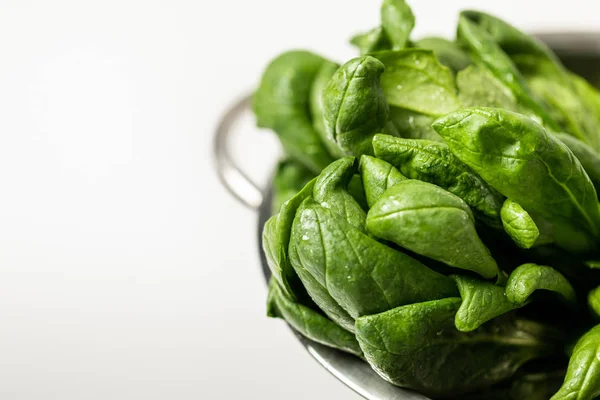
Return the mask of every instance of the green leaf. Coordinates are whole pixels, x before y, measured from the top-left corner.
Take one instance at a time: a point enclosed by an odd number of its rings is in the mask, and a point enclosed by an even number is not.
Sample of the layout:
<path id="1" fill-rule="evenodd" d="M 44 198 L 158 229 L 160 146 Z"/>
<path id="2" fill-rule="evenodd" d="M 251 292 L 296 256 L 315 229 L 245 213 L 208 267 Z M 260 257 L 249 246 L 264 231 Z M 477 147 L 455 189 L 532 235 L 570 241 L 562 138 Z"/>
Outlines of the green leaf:
<path id="1" fill-rule="evenodd" d="M 273 277 L 292 299 L 297 298 L 292 288 L 298 282 L 298 278 L 289 260 L 288 249 L 292 225 L 295 215 L 297 209 L 304 200 L 312 195 L 312 192 L 316 179 L 313 179 L 299 192 L 293 197 L 282 205 L 279 214 L 272 216 L 265 224 L 262 235 L 262 240 L 263 248 L 268 266 L 271 271 Z"/>
<path id="2" fill-rule="evenodd" d="M 402 181 L 407 179 L 393 166 L 385 161 L 374 157 L 363 155 L 360 160 L 360 171 L 368 205 L 372 207 L 375 203 L 387 189 Z"/>
<path id="3" fill-rule="evenodd" d="M 337 214 L 313 202 L 306 202 L 297 212 L 292 231 L 292 237 L 290 241 L 290 254 L 292 263 L 312 298 L 312 281 L 306 283 L 301 270 L 306 271 L 352 318 L 384 311 L 401 305 L 455 295 L 456 287 L 450 279 L 429 269 L 413 258 L 380 243 L 350 225 Z M 313 298 L 316 303 L 326 312 L 317 299 Z"/>
<path id="4" fill-rule="evenodd" d="M 561 133 L 555 133 L 554 135 L 568 147 L 578 159 L 594 185 L 597 193 L 600 189 L 600 154 L 595 151 L 592 147 L 579 140 L 573 136 Z"/>
<path id="5" fill-rule="evenodd" d="M 509 199 L 506 199 L 501 210 L 501 217 L 504 228 L 507 233 L 519 247 L 527 249 L 532 247 L 536 242 L 540 236 L 540 232 L 533 218 L 517 203 Z"/>
<path id="6" fill-rule="evenodd" d="M 371 53 L 391 49 L 392 45 L 388 37 L 381 26 L 379 26 L 367 32 L 356 35 L 350 39 L 350 43 L 358 48 L 361 56 Z"/>
<path id="7" fill-rule="evenodd" d="M 273 214 L 278 213 L 284 203 L 296 195 L 309 181 L 315 177 L 313 173 L 301 164 L 292 160 L 285 160 L 278 163 L 272 186 L 273 190 L 272 210 Z"/>
<path id="8" fill-rule="evenodd" d="M 511 303 L 518 305 L 522 305 L 526 304 L 533 293 L 538 290 L 545 290 L 553 292 L 557 294 L 566 302 L 573 305 L 577 302 L 575 291 L 569 281 L 558 271 L 550 267 L 530 263 L 521 265 L 510 274 L 505 290 L 506 296 Z"/>
<path id="9" fill-rule="evenodd" d="M 455 325 L 458 330 L 462 332 L 469 332 L 475 330 L 485 323 L 501 315 L 518 308 L 506 298 L 504 291 L 504 287 L 469 277 L 460 275 L 453 275 L 452 277 L 455 281 L 459 290 L 462 300 L 461 305 L 455 317 Z"/>
<path id="10" fill-rule="evenodd" d="M 258 89 L 254 95 L 253 102 L 253 109 L 257 119 L 257 126 L 271 129 L 276 132 L 288 156 L 298 161 L 316 174 L 333 161 L 313 127 L 309 110 L 309 99 L 312 82 L 326 60 L 319 56 L 305 51 L 291 51 L 282 54 L 273 60 L 264 72 Z"/>
<path id="11" fill-rule="evenodd" d="M 321 66 L 315 77 L 311 86 L 309 105 L 314 128 L 328 151 L 334 158 L 338 158 L 342 156 L 342 152 L 335 141 L 327 135 L 325 124 L 323 97 L 323 92 L 332 77 L 339 67 L 339 65 L 329 61 L 325 61 Z"/>
<path id="12" fill-rule="evenodd" d="M 294 329 L 307 338 L 323 345 L 341 350 L 362 357 L 362 352 L 355 336 L 318 312 L 304 305 L 298 303 L 288 296 L 285 291 L 281 289 L 275 280 L 271 280 L 269 286 L 269 299 L 276 307 L 279 316 L 288 322 Z"/>
<path id="13" fill-rule="evenodd" d="M 525 81 L 512 61 L 504 51 L 498 45 L 490 34 L 471 20 L 468 13 L 462 12 L 459 21 L 457 35 L 457 41 L 466 48 L 477 63 L 484 68 L 488 69 L 496 78 L 512 92 L 518 103 L 522 112 L 555 131 L 559 130 L 557 124 L 543 107 L 534 100 Z"/>
<path id="14" fill-rule="evenodd" d="M 360 205 L 348 191 L 348 184 L 354 176 L 358 169 L 358 164 L 353 157 L 344 157 L 334 162 L 324 169 L 318 177 L 314 186 L 313 193 L 313 199 L 323 207 L 329 209 L 338 214 L 347 222 L 352 226 L 365 233 L 365 226 L 366 214 Z"/>
<path id="15" fill-rule="evenodd" d="M 468 107 L 477 106 L 481 106 L 503 108 L 513 111 L 519 111 L 516 98 L 509 88 L 504 85 L 488 70 L 476 65 L 473 65 L 459 72 L 456 79 L 459 92 L 459 98 L 463 106 Z"/>
<path id="16" fill-rule="evenodd" d="M 478 236 L 474 224 L 474 219 L 469 206 L 458 197 L 437 186 L 424 182 L 410 179 L 400 182 L 387 190 L 371 208 L 367 216 L 367 229 L 373 235 L 425 256 L 457 268 L 473 271 L 488 279 L 496 277 L 499 273 L 498 266 Z"/>
<path id="17" fill-rule="evenodd" d="M 569 364 L 566 377 L 562 387 L 550 400 L 592 400 L 600 396 L 600 324 L 590 330 L 579 339 L 573 351 Z"/>
<path id="18" fill-rule="evenodd" d="M 423 139 L 443 142 L 443 140 L 431 126 L 435 118 L 433 117 L 409 110 L 397 107 L 390 107 L 389 116 L 388 115 L 389 120 L 393 125 L 396 131 L 393 136 L 398 136 L 410 139 Z"/>
<path id="19" fill-rule="evenodd" d="M 600 286 L 599 286 L 589 292 L 588 295 L 588 306 L 592 315 L 593 316 L 595 320 L 600 320 Z"/>
<path id="20" fill-rule="evenodd" d="M 383 159 L 397 168 L 405 177 L 432 183 L 445 189 L 464 200 L 474 211 L 478 217 L 492 226 L 500 226 L 500 212 L 502 205 L 503 197 L 493 189 L 470 168 L 454 156 L 446 144 L 423 140 L 402 139 L 384 135 L 374 135 L 373 146 L 376 157 Z"/>
<path id="21" fill-rule="evenodd" d="M 369 207 L 367 201 L 366 196 L 361 177 L 356 173 L 351 179 L 348 185 L 347 190 L 360 206 L 364 211 L 367 211 Z"/>
<path id="22" fill-rule="evenodd" d="M 469 55 L 454 42 L 440 37 L 427 37 L 419 40 L 414 43 L 414 47 L 422 48 L 433 51 L 435 55 L 441 64 L 451 69 L 455 73 L 464 69 L 471 65 L 472 61 Z"/>
<path id="23" fill-rule="evenodd" d="M 389 105 L 398 107 L 435 117 L 457 109 L 460 105 L 453 76 L 449 69 L 439 63 L 432 51 L 412 48 L 398 51 L 383 51 L 372 55 L 377 58 L 385 65 L 385 70 L 381 77 L 381 86 Z"/>
<path id="24" fill-rule="evenodd" d="M 438 119 L 432 126 L 445 139 L 452 152 L 463 162 L 473 169 L 489 184 L 505 196 L 520 204 L 525 210 L 545 218 L 553 224 L 556 244 L 572 252 L 586 252 L 595 248 L 600 228 L 600 216 L 595 189 L 581 165 L 570 150 L 561 142 L 547 133 L 543 128 L 525 116 L 505 110 L 481 107 L 462 109 Z"/>
<path id="25" fill-rule="evenodd" d="M 409 39 L 411 32 L 415 25 L 415 19 L 411 9 L 404 0 L 384 0 L 381 7 L 381 25 L 383 30 L 390 41 L 393 50 L 403 49 L 406 45 Z"/>
<path id="26" fill-rule="evenodd" d="M 387 122 L 388 108 L 381 86 L 380 78 L 384 69 L 383 64 L 373 57 L 366 56 L 359 58 L 352 59 L 337 70 L 329 82 L 323 93 L 323 101 L 325 125 L 329 138 L 337 143 L 344 154 L 355 155 L 368 154 L 372 153 L 371 139 L 374 134 L 381 131 Z"/>
<path id="27" fill-rule="evenodd" d="M 462 301 L 458 297 L 402 306 L 379 314 L 361 317 L 356 320 L 356 335 L 366 358 L 376 372 L 390 383 L 416 390 L 426 395 L 437 397 L 452 395 L 456 396 L 508 379 L 524 363 L 554 350 L 554 344 L 546 340 L 541 329 L 536 324 L 510 320 L 489 324 L 473 332 L 463 333 L 454 329 L 454 317 Z"/>

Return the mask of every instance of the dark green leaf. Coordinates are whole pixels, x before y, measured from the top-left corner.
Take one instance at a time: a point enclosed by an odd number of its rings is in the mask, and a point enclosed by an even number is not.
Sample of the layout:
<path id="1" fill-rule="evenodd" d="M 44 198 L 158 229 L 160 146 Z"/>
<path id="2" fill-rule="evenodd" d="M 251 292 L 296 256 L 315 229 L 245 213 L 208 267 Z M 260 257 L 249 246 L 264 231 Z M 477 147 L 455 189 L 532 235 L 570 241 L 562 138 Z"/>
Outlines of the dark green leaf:
<path id="1" fill-rule="evenodd" d="M 575 291 L 567 279 L 561 273 L 550 267 L 530 263 L 528 264 L 523 264 L 513 271 L 509 277 L 505 290 L 506 296 L 511 303 L 518 305 L 522 305 L 526 304 L 533 293 L 538 290 L 545 290 L 553 292 L 561 296 L 564 301 L 571 304 L 576 304 L 576 296 Z"/>
<path id="2" fill-rule="evenodd" d="M 398 183 L 387 190 L 371 208 L 367 216 L 367 228 L 370 233 L 382 239 L 391 241 L 404 248 L 454 267 L 473 271 L 488 279 L 496 277 L 499 273 L 498 266 L 478 236 L 474 224 L 474 220 L 469 206 L 458 197 L 437 186 L 424 182 L 410 179 Z"/>
<path id="3" fill-rule="evenodd" d="M 595 189 L 581 165 L 570 150 L 559 140 L 546 133 L 543 128 L 525 116 L 501 109 L 483 108 L 469 108 L 456 111 L 437 120 L 432 126 L 445 139 L 453 153 L 462 161 L 473 169 L 489 184 L 507 197 L 518 203 L 527 211 L 541 216 L 553 224 L 556 244 L 570 251 L 581 252 L 591 251 L 595 246 L 600 229 L 600 214 Z"/>
<path id="4" fill-rule="evenodd" d="M 274 130 L 278 135 L 286 153 L 292 158 L 300 162 L 316 174 L 333 161 L 313 127 L 309 110 L 309 99 L 312 82 L 326 60 L 321 57 L 306 51 L 291 51 L 282 54 L 271 62 L 265 71 L 258 89 L 254 95 L 253 104 L 253 109 L 256 116 L 258 126 Z"/>
<path id="5" fill-rule="evenodd" d="M 397 168 L 405 177 L 432 183 L 449 191 L 462 199 L 475 210 L 476 216 L 492 226 L 500 226 L 500 212 L 502 205 L 503 197 L 493 189 L 470 168 L 453 155 L 449 148 L 445 144 L 424 140 L 416 140 L 396 138 L 385 135 L 374 135 L 373 146 L 376 157 L 383 159 Z"/>
<path id="6" fill-rule="evenodd" d="M 292 160 L 284 160 L 278 164 L 272 186 L 273 190 L 272 210 L 274 214 L 278 213 L 284 203 L 293 197 L 315 176 L 312 172 L 302 165 Z"/>
<path id="7" fill-rule="evenodd" d="M 371 238 L 349 224 L 331 210 L 326 209 L 313 202 L 305 202 L 297 212 L 292 231 L 292 237 L 290 241 L 290 255 L 293 265 L 312 297 L 312 289 L 303 277 L 302 269 L 309 273 L 320 286 L 353 318 L 383 311 L 405 304 L 451 296 L 456 293 L 456 288 L 452 280 L 429 269 L 411 257 L 384 245 Z M 325 311 L 317 299 L 314 301 Z"/>
<path id="8" fill-rule="evenodd" d="M 600 324 L 590 330 L 579 339 L 573 351 L 569 364 L 566 377 L 562 387 L 550 400 L 593 400 L 600 395 Z"/>
<path id="9" fill-rule="evenodd" d="M 431 126 L 431 125 L 435 119 L 434 117 L 398 107 L 390 107 L 389 116 L 389 120 L 393 125 L 397 133 L 392 136 L 398 136 L 410 139 L 423 139 L 443 142 L 443 140 Z"/>
<path id="10" fill-rule="evenodd" d="M 397 51 L 386 51 L 372 54 L 385 65 L 385 71 L 381 77 L 381 85 L 389 105 L 398 107 L 435 117 L 457 109 L 460 105 L 453 76 L 449 69 L 441 65 L 431 50 L 417 49 L 416 48 Z"/>
<path id="11" fill-rule="evenodd" d="M 573 153 L 580 162 L 594 185 L 597 193 L 600 191 L 600 154 L 596 152 L 593 148 L 584 143 L 573 136 L 561 133 L 555 133 L 554 136 L 561 140 Z"/>
<path id="12" fill-rule="evenodd" d="M 275 280 L 271 280 L 269 286 L 269 302 L 274 303 L 278 315 L 285 320 L 297 331 L 304 336 L 314 341 L 330 347 L 338 349 L 362 357 L 362 352 L 354 335 L 336 324 L 318 312 L 310 308 L 296 302 L 285 293 L 279 286 Z"/>
<path id="13" fill-rule="evenodd" d="M 494 384 L 512 376 L 523 363 L 552 351 L 554 344 L 545 340 L 543 329 L 530 322 L 508 320 L 487 324 L 474 332 L 462 333 L 454 329 L 454 317 L 461 303 L 460 298 L 447 298 L 442 300 L 432 301 L 399 307 L 383 313 L 361 317 L 356 322 L 357 338 L 367 360 L 384 379 L 396 385 L 413 389 L 430 396 L 458 395 Z"/>
<path id="14" fill-rule="evenodd" d="M 588 306 L 592 315 L 593 316 L 595 320 L 600 320 L 600 286 L 592 290 L 588 293 Z"/>
<path id="15" fill-rule="evenodd" d="M 360 160 L 360 171 L 368 205 L 372 207 L 375 203 L 388 188 L 407 178 L 402 175 L 395 167 L 383 160 L 374 157 L 363 155 Z"/>
<path id="16" fill-rule="evenodd" d="M 323 100 L 325 123 L 327 134 L 331 140 L 334 140 L 345 154 L 351 155 L 372 154 L 371 138 L 374 134 L 382 131 L 387 121 L 388 113 L 388 108 L 385 97 L 381 88 L 381 78 L 384 68 L 383 63 L 372 57 L 367 56 L 351 60 L 338 69 L 323 92 Z"/>
<path id="17" fill-rule="evenodd" d="M 461 305 L 455 317 L 455 325 L 458 330 L 464 332 L 469 332 L 475 330 L 485 323 L 499 316 L 517 308 L 514 304 L 509 301 L 505 295 L 503 286 L 499 286 L 494 284 L 466 276 L 458 275 L 451 276 L 455 281 L 459 290 L 462 300 Z"/>
<path id="18" fill-rule="evenodd" d="M 350 157 L 344 157 L 334 162 L 324 169 L 318 177 L 314 186 L 313 193 L 313 199 L 323 207 L 329 209 L 338 214 L 349 224 L 363 232 L 365 231 L 365 224 L 366 214 L 360 205 L 348 191 L 348 185 L 354 175 L 358 170 L 358 164 L 354 158 Z"/>
<path id="19" fill-rule="evenodd" d="M 288 254 L 288 247 L 293 222 L 295 215 L 297 209 L 304 200 L 312 195 L 312 192 L 316 179 L 312 179 L 302 190 L 289 200 L 283 204 L 279 213 L 271 217 L 264 226 L 262 235 L 263 239 L 263 250 L 272 275 L 291 298 L 297 298 L 292 288 L 298 279 L 290 262 Z"/>

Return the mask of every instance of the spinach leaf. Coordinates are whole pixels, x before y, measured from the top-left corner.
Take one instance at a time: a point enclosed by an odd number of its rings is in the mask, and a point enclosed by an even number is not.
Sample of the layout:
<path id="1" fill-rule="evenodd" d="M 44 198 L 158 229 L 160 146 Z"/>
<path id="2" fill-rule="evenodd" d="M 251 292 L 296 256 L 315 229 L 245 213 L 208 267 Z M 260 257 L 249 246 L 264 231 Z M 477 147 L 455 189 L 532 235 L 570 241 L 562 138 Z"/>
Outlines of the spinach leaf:
<path id="1" fill-rule="evenodd" d="M 389 39 L 393 50 L 403 49 L 406 45 L 408 41 L 415 24 L 415 19 L 411 9 L 404 0 L 383 0 L 381 8 L 381 25 L 383 30 Z"/>
<path id="2" fill-rule="evenodd" d="M 292 287 L 297 286 L 298 278 L 289 260 L 288 249 L 292 225 L 295 215 L 297 209 L 303 201 L 311 196 L 316 179 L 313 179 L 299 192 L 293 197 L 282 205 L 280 212 L 276 215 L 271 217 L 265 224 L 262 235 L 263 241 L 263 249 L 268 266 L 274 278 L 290 298 L 297 299 Z"/>
<path id="3" fill-rule="evenodd" d="M 466 107 L 477 106 L 495 107 L 508 109 L 514 111 L 519 111 L 516 98 L 512 92 L 504 85 L 499 80 L 495 78 L 491 72 L 479 66 L 473 65 L 457 73 L 456 80 L 461 104 Z"/>
<path id="4" fill-rule="evenodd" d="M 390 107 L 389 114 L 389 121 L 393 126 L 395 128 L 396 134 L 392 135 L 410 139 L 423 139 L 443 142 L 443 140 L 431 126 L 431 125 L 435 119 L 434 117 L 398 107 Z"/>
<path id="5" fill-rule="evenodd" d="M 323 101 L 325 125 L 329 138 L 337 143 L 344 154 L 353 155 L 372 154 L 371 140 L 374 133 L 381 132 L 387 122 L 388 108 L 381 86 L 380 78 L 384 70 L 383 63 L 372 57 L 366 56 L 351 60 L 336 71 L 323 93 Z"/>
<path id="6" fill-rule="evenodd" d="M 452 280 L 429 269 L 411 257 L 382 244 L 371 238 L 349 224 L 338 214 L 308 200 L 298 209 L 292 229 L 292 236 L 290 242 L 290 257 L 293 265 L 312 297 L 312 282 L 306 282 L 300 269 L 305 270 L 352 318 L 380 312 L 402 305 L 432 299 L 436 299 L 455 295 L 456 289 Z M 318 299 L 314 301 L 320 306 Z"/>
<path id="7" fill-rule="evenodd" d="M 519 204 L 507 198 L 501 209 L 501 217 L 504 228 L 507 233 L 519 247 L 526 249 L 530 248 L 537 242 L 540 237 L 540 231 L 534 220 L 527 211 L 522 208 Z"/>
<path id="8" fill-rule="evenodd" d="M 440 63 L 448 68 L 455 73 L 464 69 L 471 65 L 472 61 L 469 55 L 454 42 L 438 37 L 425 37 L 413 43 L 413 46 L 433 51 Z"/>
<path id="9" fill-rule="evenodd" d="M 522 364 L 554 350 L 555 343 L 546 341 L 541 327 L 534 323 L 516 320 L 507 320 L 488 324 L 474 332 L 462 333 L 454 329 L 454 319 L 462 301 L 458 297 L 402 306 L 379 314 L 360 317 L 356 322 L 356 335 L 365 356 L 376 372 L 389 382 L 399 386 L 410 388 L 430 396 L 458 395 L 494 384 L 511 377 Z"/>
<path id="10" fill-rule="evenodd" d="M 595 320 L 600 320 L 600 286 L 592 290 L 588 293 L 588 306 L 591 313 Z"/>
<path id="11" fill-rule="evenodd" d="M 452 277 L 456 283 L 462 299 L 461 305 L 455 316 L 455 325 L 458 330 L 462 332 L 469 332 L 475 330 L 485 323 L 499 316 L 517 308 L 514 304 L 509 301 L 505 295 L 504 291 L 504 287 L 470 277 L 461 275 L 453 275 Z"/>
<path id="12" fill-rule="evenodd" d="M 398 107 L 435 117 L 457 109 L 460 105 L 453 76 L 449 69 L 439 63 L 432 51 L 414 48 L 396 51 L 385 51 L 372 54 L 385 65 L 385 70 L 381 77 L 381 86 L 389 105 Z"/>
<path id="13" fill-rule="evenodd" d="M 600 324 L 590 330 L 579 339 L 574 348 L 569 364 L 566 377 L 562 387 L 550 400 L 592 400 L 600 396 Z"/>
<path id="14" fill-rule="evenodd" d="M 600 154 L 596 152 L 593 148 L 584 143 L 573 136 L 561 133 L 556 133 L 553 135 L 563 142 L 570 149 L 580 162 L 595 187 L 597 194 L 600 189 Z"/>
<path id="15" fill-rule="evenodd" d="M 364 33 L 358 34 L 351 38 L 350 43 L 358 48 L 361 56 L 371 53 L 391 49 L 392 45 L 388 37 L 381 26 Z"/>
<path id="16" fill-rule="evenodd" d="M 279 317 L 285 320 L 297 331 L 304 336 L 318 343 L 350 353 L 362 357 L 362 352 L 355 336 L 318 312 L 304 305 L 298 303 L 288 296 L 284 290 L 277 283 L 277 281 L 272 279 L 269 284 L 269 294 L 268 303 L 273 317 Z"/>
<path id="17" fill-rule="evenodd" d="M 286 160 L 279 162 L 272 185 L 273 191 L 272 210 L 273 214 L 278 213 L 284 203 L 296 195 L 310 180 L 314 178 L 314 174 L 302 165 L 292 160 Z"/>
<path id="18" fill-rule="evenodd" d="M 399 182 L 407 179 L 395 167 L 383 160 L 374 157 L 363 155 L 360 160 L 360 171 L 368 205 L 372 207 L 388 188 L 393 186 Z"/>
<path id="19" fill-rule="evenodd" d="M 324 169 L 317 178 L 313 191 L 313 199 L 324 208 L 330 209 L 344 218 L 344 220 L 357 229 L 364 232 L 365 228 L 366 213 L 354 198 L 348 191 L 348 185 L 358 168 L 356 160 L 351 157 L 344 157 L 334 162 Z"/>
<path id="20" fill-rule="evenodd" d="M 460 17 L 457 32 L 457 39 L 459 43 L 467 49 L 477 63 L 483 67 L 489 69 L 496 78 L 512 92 L 518 103 L 522 112 L 553 130 L 558 131 L 559 127 L 546 110 L 538 103 L 534 99 L 524 79 L 508 56 L 485 30 L 473 22 L 469 19 L 469 14 L 462 13 Z"/>
<path id="21" fill-rule="evenodd" d="M 339 158 L 343 155 L 341 150 L 335 141 L 327 135 L 325 124 L 323 97 L 323 92 L 329 82 L 340 65 L 326 60 L 321 66 L 315 77 L 311 86 L 309 104 L 314 129 L 318 133 L 321 140 L 330 154 L 335 158 Z"/>
<path id="22" fill-rule="evenodd" d="M 265 128 L 269 128 L 277 133 L 287 155 L 301 163 L 313 172 L 318 173 L 332 161 L 331 157 L 313 127 L 309 110 L 309 99 L 312 82 L 321 67 L 326 60 L 319 56 L 305 51 L 291 51 L 282 54 L 271 62 L 264 73 L 258 89 L 254 95 L 253 102 L 253 109 L 257 119 L 257 126 Z"/>
<path id="23" fill-rule="evenodd" d="M 530 263 L 521 265 L 511 273 L 507 282 L 505 291 L 506 296 L 511 303 L 518 305 L 523 305 L 527 303 L 531 295 L 537 290 L 545 290 L 553 292 L 557 294 L 566 302 L 575 305 L 577 301 L 575 291 L 568 280 L 558 271 L 550 267 Z"/>
<path id="24" fill-rule="evenodd" d="M 355 174 L 351 179 L 348 185 L 347 190 L 364 211 L 368 211 L 369 207 L 367 201 L 365 191 L 361 177 L 359 174 Z"/>
<path id="25" fill-rule="evenodd" d="M 462 109 L 436 120 L 432 126 L 446 141 L 451 151 L 463 162 L 473 169 L 489 184 L 505 196 L 519 203 L 525 210 L 539 215 L 553 224 L 556 244 L 572 252 L 586 252 L 595 248 L 600 229 L 600 216 L 595 189 L 581 165 L 570 150 L 561 142 L 550 135 L 540 126 L 527 117 L 506 110 L 481 107 Z"/>
<path id="26" fill-rule="evenodd" d="M 367 216 L 367 230 L 376 237 L 393 242 L 400 246 L 453 267 L 473 271 L 488 279 L 496 277 L 499 273 L 498 266 L 486 247 L 479 238 L 475 229 L 473 216 L 469 207 L 458 197 L 437 186 L 424 182 L 410 179 L 398 183 L 387 190 L 371 208 Z"/>
<path id="27" fill-rule="evenodd" d="M 453 155 L 446 144 L 430 141 L 395 138 L 387 135 L 374 135 L 373 146 L 376 157 L 386 161 L 398 168 L 401 173 L 409 178 L 432 183 L 445 189 L 459 197 L 475 210 L 476 216 L 492 226 L 500 227 L 500 211 L 502 206 L 503 198 L 498 192 L 493 189 L 470 168 Z"/>

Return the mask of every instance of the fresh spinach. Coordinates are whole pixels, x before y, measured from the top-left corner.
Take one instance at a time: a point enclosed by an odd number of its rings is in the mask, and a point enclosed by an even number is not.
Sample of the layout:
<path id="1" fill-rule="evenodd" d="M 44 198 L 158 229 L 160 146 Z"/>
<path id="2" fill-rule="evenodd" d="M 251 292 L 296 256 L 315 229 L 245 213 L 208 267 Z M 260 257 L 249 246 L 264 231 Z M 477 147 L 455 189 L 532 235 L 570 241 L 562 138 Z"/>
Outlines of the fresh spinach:
<path id="1" fill-rule="evenodd" d="M 367 216 L 367 228 L 370 233 L 384 240 L 388 240 L 417 253 L 442 262 L 450 266 L 475 272 L 488 279 L 496 277 L 499 273 L 498 266 L 486 247 L 481 241 L 476 232 L 472 213 L 468 205 L 455 195 L 437 186 L 417 180 L 409 179 L 398 183 L 387 190 L 371 208 Z"/>
<path id="2" fill-rule="evenodd" d="M 337 144 L 344 154 L 351 155 L 372 154 L 371 140 L 373 135 L 382 131 L 388 119 L 388 106 L 380 84 L 381 76 L 384 70 L 383 63 L 372 57 L 367 56 L 351 60 L 337 70 L 327 85 L 323 93 L 323 100 L 325 127 L 328 137 Z"/>
<path id="3" fill-rule="evenodd" d="M 564 301 L 574 305 L 577 301 L 575 291 L 568 280 L 558 271 L 548 266 L 543 266 L 530 263 L 520 266 L 512 272 L 507 281 L 505 292 L 507 299 L 512 303 L 518 305 L 523 305 L 527 303 L 534 292 L 538 290 L 544 290 L 553 292 L 560 296 Z"/>
<path id="4" fill-rule="evenodd" d="M 284 160 L 279 163 L 276 170 L 272 185 L 273 191 L 272 210 L 275 215 L 281 208 L 284 203 L 293 197 L 315 176 L 312 172 L 302 165 L 292 160 Z"/>
<path id="5" fill-rule="evenodd" d="M 600 324 L 591 329 L 578 340 L 573 350 L 569 365 L 563 386 L 550 400 L 591 400 L 600 396 Z"/>
<path id="6" fill-rule="evenodd" d="M 582 253 L 595 249 L 600 230 L 600 214 L 595 189 L 580 163 L 564 144 L 547 133 L 542 127 L 526 116 L 505 110 L 484 107 L 460 109 L 437 120 L 432 126 L 445 139 L 454 155 L 474 170 L 489 184 L 505 196 L 519 203 L 525 210 L 538 214 L 553 224 L 555 243 L 570 251 Z"/>
<path id="7" fill-rule="evenodd" d="M 403 175 L 392 165 L 383 160 L 371 156 L 363 155 L 360 160 L 360 169 L 368 206 L 372 207 L 388 188 L 393 186 L 407 178 Z"/>

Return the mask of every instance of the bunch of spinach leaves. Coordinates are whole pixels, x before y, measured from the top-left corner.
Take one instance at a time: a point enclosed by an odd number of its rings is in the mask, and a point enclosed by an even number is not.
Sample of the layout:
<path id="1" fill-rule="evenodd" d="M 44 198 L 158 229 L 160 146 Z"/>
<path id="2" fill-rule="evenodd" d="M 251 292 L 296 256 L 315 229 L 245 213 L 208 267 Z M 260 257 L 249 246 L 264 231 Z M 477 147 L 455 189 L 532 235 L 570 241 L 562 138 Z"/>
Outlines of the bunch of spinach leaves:
<path id="1" fill-rule="evenodd" d="M 253 101 L 258 125 L 276 131 L 288 157 L 279 165 L 274 182 L 275 212 L 263 229 L 263 247 L 272 274 L 268 299 L 268 316 L 284 318 L 293 328 L 310 339 L 362 358 L 385 380 L 399 386 L 414 389 L 435 398 L 592 400 L 600 397 L 600 265 L 600 209 L 597 191 L 600 187 L 600 93 L 582 78 L 569 72 L 547 46 L 496 17 L 472 10 L 460 14 L 455 41 L 434 37 L 411 40 L 416 18 L 404 0 L 383 0 L 380 26 L 351 39 L 361 55 L 341 65 L 305 50 L 284 53 L 268 65 Z"/>

